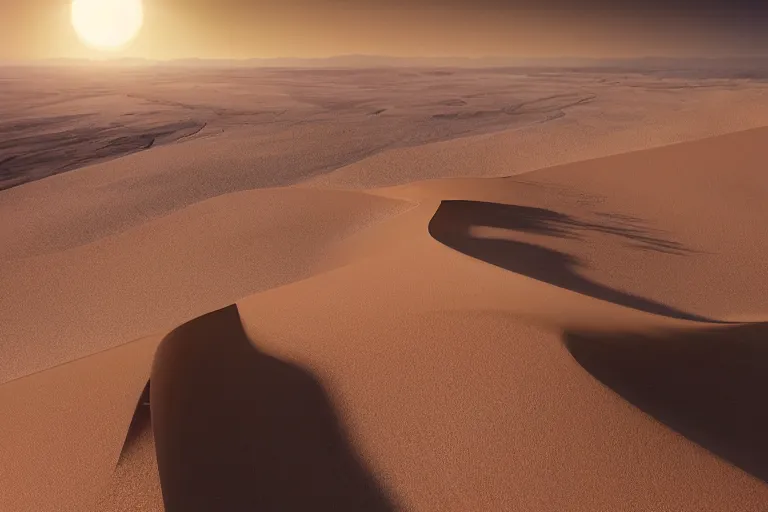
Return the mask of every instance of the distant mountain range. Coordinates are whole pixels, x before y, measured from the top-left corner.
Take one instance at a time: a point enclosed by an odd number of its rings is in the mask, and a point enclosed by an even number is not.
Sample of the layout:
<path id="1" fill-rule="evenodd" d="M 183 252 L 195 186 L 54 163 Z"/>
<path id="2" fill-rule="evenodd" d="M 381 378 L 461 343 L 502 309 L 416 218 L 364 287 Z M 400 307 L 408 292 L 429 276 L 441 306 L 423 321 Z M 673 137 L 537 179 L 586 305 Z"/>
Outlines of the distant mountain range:
<path id="1" fill-rule="evenodd" d="M 543 68 L 633 72 L 631 71 L 686 73 L 719 71 L 730 76 L 757 77 L 768 77 L 768 56 L 748 57 L 693 57 L 689 58 L 675 57 L 653 57 L 610 59 L 571 57 L 536 59 L 497 57 L 469 58 L 461 57 L 423 57 L 413 58 L 370 55 L 342 55 L 324 58 L 257 58 L 236 60 L 232 59 L 183 59 L 164 61 L 132 58 L 108 60 L 66 59 L 55 59 L 6 63 L 0 65 L 29 66 L 50 65 L 54 66 L 77 65 L 150 66 L 177 67 L 196 67 L 219 68 L 224 67 L 341 69 L 352 68 L 414 67 L 419 68 Z"/>

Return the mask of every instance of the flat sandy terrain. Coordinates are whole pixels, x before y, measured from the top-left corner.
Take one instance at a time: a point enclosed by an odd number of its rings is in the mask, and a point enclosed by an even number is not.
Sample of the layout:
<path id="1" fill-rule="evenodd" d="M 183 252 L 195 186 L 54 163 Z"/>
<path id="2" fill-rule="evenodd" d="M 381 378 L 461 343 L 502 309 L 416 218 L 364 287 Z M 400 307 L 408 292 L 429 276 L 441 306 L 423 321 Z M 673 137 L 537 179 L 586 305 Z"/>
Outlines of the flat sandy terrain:
<path id="1" fill-rule="evenodd" d="M 768 83 L 754 80 L 665 77 L 658 74 L 494 69 L 281 70 L 85 67 L 0 69 L 0 511 L 122 510 L 547 511 L 762 511 L 768 501 L 768 215 Z"/>

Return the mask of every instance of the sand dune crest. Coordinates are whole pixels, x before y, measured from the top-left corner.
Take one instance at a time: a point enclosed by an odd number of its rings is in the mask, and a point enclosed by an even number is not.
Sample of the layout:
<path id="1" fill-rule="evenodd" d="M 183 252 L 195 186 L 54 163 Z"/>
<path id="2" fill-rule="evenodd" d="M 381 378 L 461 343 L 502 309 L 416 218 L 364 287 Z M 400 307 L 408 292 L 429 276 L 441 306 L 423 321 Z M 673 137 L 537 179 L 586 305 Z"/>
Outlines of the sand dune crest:
<path id="1" fill-rule="evenodd" d="M 639 230 L 608 224 L 597 224 L 580 222 L 574 218 L 547 209 L 473 201 L 444 201 L 429 224 L 429 232 L 435 239 L 460 252 L 497 266 L 553 285 L 616 304 L 651 313 L 688 320 L 713 322 L 707 318 L 682 311 L 676 308 L 592 281 L 579 273 L 579 267 L 584 265 L 579 259 L 569 254 L 538 245 L 505 238 L 517 231 L 555 237 L 576 237 L 579 230 L 597 231 L 628 239 L 645 250 L 665 252 L 685 252 L 685 248 L 677 243 L 648 235 Z M 478 228 L 491 228 L 503 231 L 487 237 L 476 233 Z"/>
<path id="2" fill-rule="evenodd" d="M 297 365 L 281 361 L 258 350 L 243 331 L 236 305 L 198 318 L 174 330 L 160 345 L 152 370 L 151 407 L 160 476 L 166 511 L 302 511 L 309 510 L 382 512 L 394 510 L 393 505 L 349 445 L 332 405 L 322 386 L 312 374 Z"/>

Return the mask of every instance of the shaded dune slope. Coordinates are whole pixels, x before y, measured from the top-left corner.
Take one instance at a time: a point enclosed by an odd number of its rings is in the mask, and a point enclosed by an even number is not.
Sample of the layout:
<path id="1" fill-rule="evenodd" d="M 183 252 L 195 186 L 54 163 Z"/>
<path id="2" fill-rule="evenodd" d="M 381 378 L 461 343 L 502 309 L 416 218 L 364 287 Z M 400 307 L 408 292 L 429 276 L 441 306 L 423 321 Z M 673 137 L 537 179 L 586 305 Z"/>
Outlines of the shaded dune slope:
<path id="1" fill-rule="evenodd" d="M 568 237 L 576 229 L 586 229 L 609 233 L 635 241 L 650 250 L 684 252 L 684 248 L 673 242 L 655 238 L 639 231 L 605 225 L 581 223 L 573 218 L 547 209 L 474 201 L 444 201 L 429 224 L 429 232 L 435 239 L 456 250 L 510 271 L 603 300 L 647 312 L 677 318 L 698 321 L 712 321 L 707 318 L 685 312 L 658 302 L 612 288 L 579 275 L 578 268 L 584 264 L 572 255 L 534 244 L 513 240 L 479 236 L 473 233 L 473 228 L 480 227 L 498 228 L 511 232 L 517 231 L 557 237 Z"/>
<path id="2" fill-rule="evenodd" d="M 159 346 L 152 372 L 151 407 L 159 470 L 166 511 L 250 510 L 277 511 L 331 510 L 338 511 L 390 511 L 393 506 L 354 452 L 346 438 L 330 400 L 319 381 L 307 370 L 263 353 L 249 340 L 241 324 L 237 306 L 231 306 L 187 323 L 169 334 Z"/>
<path id="3" fill-rule="evenodd" d="M 138 400 L 121 452 L 118 464 L 122 462 L 128 455 L 136 444 L 142 441 L 141 440 L 151 428 L 150 397 L 150 382 L 147 383 Z"/>
<path id="4" fill-rule="evenodd" d="M 688 438 L 762 480 L 768 484 L 768 410 L 765 401 L 768 390 L 768 323 L 757 323 L 741 326 L 658 333 L 623 333 L 605 334 L 566 333 L 564 339 L 567 347 L 576 360 L 596 378 L 636 406 Z"/>
<path id="5" fill-rule="evenodd" d="M 768 483 L 768 410 L 763 399 L 768 391 L 768 324 L 760 322 L 726 327 L 692 325 L 684 329 L 657 329 L 651 323 L 642 332 L 581 332 L 565 329 L 562 335 L 565 345 L 579 364 L 597 379 L 637 407 L 693 441 L 764 481 Z M 567 254 L 524 242 L 476 235 L 473 230 L 484 227 L 568 238 L 581 229 L 601 231 L 637 242 L 642 249 L 683 254 L 688 250 L 678 243 L 648 235 L 639 230 L 617 228 L 607 225 L 584 223 L 566 215 L 546 209 L 484 202 L 455 200 L 442 202 L 429 226 L 431 236 L 455 250 L 510 271 L 603 300 L 653 314 L 698 322 L 714 323 L 718 322 L 588 280 L 578 274 L 579 260 Z"/>
<path id="6" fill-rule="evenodd" d="M 764 481 L 768 483 L 768 410 L 763 399 L 768 391 L 768 324 L 759 322 L 732 326 L 691 326 L 684 329 L 655 329 L 652 323 L 642 332 L 596 332 L 563 330 L 563 341 L 577 362 L 597 379 L 637 407 L 693 441 Z M 467 255 L 511 271 L 606 301 L 654 314 L 698 322 L 717 323 L 713 320 L 590 281 L 578 274 L 579 260 L 569 255 L 533 244 L 500 238 L 478 236 L 474 231 L 483 227 L 569 238 L 582 229 L 605 232 L 634 241 L 644 250 L 685 254 L 688 250 L 679 243 L 646 234 L 639 230 L 587 223 L 547 209 L 474 201 L 442 201 L 429 226 L 429 233 L 441 243 Z"/>

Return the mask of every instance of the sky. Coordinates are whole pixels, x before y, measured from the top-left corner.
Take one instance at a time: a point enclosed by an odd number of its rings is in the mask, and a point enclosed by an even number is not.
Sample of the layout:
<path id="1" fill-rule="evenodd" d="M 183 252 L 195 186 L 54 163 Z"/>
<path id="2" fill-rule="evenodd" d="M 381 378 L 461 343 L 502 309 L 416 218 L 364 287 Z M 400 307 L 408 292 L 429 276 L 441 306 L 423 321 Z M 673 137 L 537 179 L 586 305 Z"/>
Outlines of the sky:
<path id="1" fill-rule="evenodd" d="M 0 0 L 0 57 L 1 61 L 58 58 L 142 58 L 163 60 L 188 58 L 227 59 L 293 57 L 311 58 L 355 54 L 400 56 L 548 58 L 566 56 L 600 58 L 655 56 L 691 56 L 768 55 L 768 0 L 647 0 L 639 3 L 626 0 L 173 0 L 144 0 L 145 24 L 137 39 L 121 51 L 104 54 L 83 45 L 72 29 L 69 16 L 70 0 Z"/>

